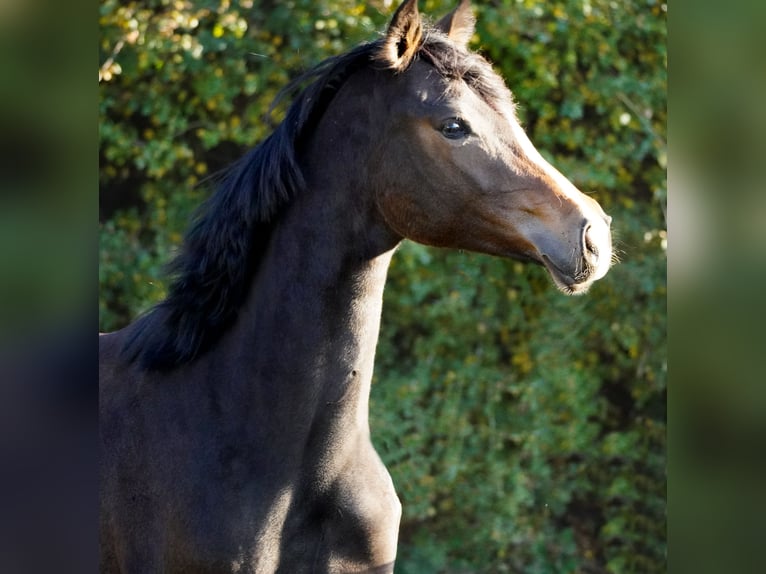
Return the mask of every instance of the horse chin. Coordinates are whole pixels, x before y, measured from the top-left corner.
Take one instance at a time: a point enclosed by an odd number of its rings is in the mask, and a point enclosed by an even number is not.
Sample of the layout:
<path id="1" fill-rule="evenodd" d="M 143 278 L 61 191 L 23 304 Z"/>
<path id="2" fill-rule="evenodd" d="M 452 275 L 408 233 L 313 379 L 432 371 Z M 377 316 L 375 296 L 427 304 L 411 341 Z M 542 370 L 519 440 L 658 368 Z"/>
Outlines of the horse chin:
<path id="1" fill-rule="evenodd" d="M 545 267 L 556 287 L 563 293 L 567 295 L 581 295 L 587 292 L 594 281 L 592 273 L 588 273 L 587 277 L 583 279 L 583 277 L 574 278 L 562 270 L 552 262 L 548 256 L 544 255 L 540 257 L 536 254 L 522 253 L 517 252 L 504 254 L 506 258 L 518 261 L 538 265 Z"/>
<path id="2" fill-rule="evenodd" d="M 586 278 L 579 277 L 576 279 L 562 270 L 554 264 L 548 256 L 542 254 L 542 264 L 547 270 L 552 280 L 558 289 L 563 293 L 567 295 L 581 295 L 585 294 L 593 283 L 592 272 L 587 274 Z"/>

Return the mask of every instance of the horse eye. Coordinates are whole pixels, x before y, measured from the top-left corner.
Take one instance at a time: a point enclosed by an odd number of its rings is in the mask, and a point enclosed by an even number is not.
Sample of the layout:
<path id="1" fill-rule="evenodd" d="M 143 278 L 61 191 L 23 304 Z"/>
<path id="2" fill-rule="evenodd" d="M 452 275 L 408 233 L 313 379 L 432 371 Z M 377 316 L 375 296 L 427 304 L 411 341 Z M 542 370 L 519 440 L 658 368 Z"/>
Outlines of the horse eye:
<path id="1" fill-rule="evenodd" d="M 440 130 L 445 137 L 449 139 L 459 139 L 467 136 L 469 132 L 468 128 L 463 121 L 456 118 L 451 118 L 443 123 Z"/>

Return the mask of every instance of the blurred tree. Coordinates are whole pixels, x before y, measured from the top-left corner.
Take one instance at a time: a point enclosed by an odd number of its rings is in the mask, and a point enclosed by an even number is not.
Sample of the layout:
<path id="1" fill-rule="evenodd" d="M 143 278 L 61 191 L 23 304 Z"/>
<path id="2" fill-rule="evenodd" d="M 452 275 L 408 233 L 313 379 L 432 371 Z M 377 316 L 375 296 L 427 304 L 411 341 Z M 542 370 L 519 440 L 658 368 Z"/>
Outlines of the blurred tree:
<path id="1" fill-rule="evenodd" d="M 477 4 L 478 28 L 472 44 L 489 58 L 514 92 L 525 127 L 540 151 L 581 189 L 593 193 L 612 216 L 621 262 L 583 298 L 565 298 L 554 289 L 541 269 L 485 256 L 442 251 L 405 242 L 395 256 L 389 276 L 371 405 L 372 435 L 391 472 L 404 506 L 397 572 L 644 573 L 665 571 L 665 404 L 666 382 L 665 315 L 666 277 L 666 4 L 652 0 L 613 2 L 605 0 L 496 0 Z M 294 74 L 383 30 L 395 6 L 390 1 L 102 0 L 100 7 L 100 187 L 101 193 L 100 320 L 103 331 L 119 328 L 165 295 L 161 267 L 179 241 L 192 211 L 208 193 L 203 181 L 261 140 L 281 116 L 264 117 L 275 94 Z M 420 11 L 437 17 L 452 8 L 452 1 L 423 0 Z"/>

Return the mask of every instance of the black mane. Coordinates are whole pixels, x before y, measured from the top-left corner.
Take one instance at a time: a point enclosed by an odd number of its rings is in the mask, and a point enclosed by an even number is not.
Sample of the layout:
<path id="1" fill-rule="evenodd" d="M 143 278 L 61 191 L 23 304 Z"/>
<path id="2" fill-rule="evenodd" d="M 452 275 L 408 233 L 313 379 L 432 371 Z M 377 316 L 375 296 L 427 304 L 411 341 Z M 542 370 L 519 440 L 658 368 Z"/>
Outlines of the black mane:
<path id="1" fill-rule="evenodd" d="M 229 168 L 221 178 L 214 194 L 203 204 L 169 268 L 173 278 L 166 298 L 136 322 L 122 352 L 128 360 L 138 361 L 144 369 L 168 369 L 193 360 L 208 348 L 233 322 L 247 294 L 247 290 L 268 240 L 269 233 L 280 212 L 305 185 L 298 159 L 304 141 L 346 79 L 359 68 L 373 65 L 383 40 L 363 44 L 345 54 L 328 59 L 296 79 L 280 92 L 275 103 L 307 82 L 311 82 L 291 104 L 284 119 L 273 133 Z M 428 29 L 418 55 L 435 67 L 444 77 L 461 78 L 488 102 L 510 101 L 510 92 L 482 57 L 459 49 L 436 29 Z"/>

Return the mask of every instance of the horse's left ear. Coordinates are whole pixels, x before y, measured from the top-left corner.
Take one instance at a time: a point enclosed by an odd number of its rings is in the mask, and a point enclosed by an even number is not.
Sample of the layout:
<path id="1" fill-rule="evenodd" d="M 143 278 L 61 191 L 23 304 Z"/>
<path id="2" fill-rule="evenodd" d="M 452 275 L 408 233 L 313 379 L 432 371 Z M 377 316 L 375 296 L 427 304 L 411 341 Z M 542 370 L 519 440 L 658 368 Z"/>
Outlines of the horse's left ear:
<path id="1" fill-rule="evenodd" d="M 437 22 L 436 28 L 447 34 L 449 38 L 462 47 L 466 48 L 475 31 L 475 18 L 469 0 L 461 0 L 458 6 L 451 12 Z"/>
<path id="2" fill-rule="evenodd" d="M 416 0 L 405 0 L 398 8 L 394 14 L 382 46 L 376 55 L 376 59 L 382 62 L 389 68 L 398 71 L 403 71 L 409 64 L 420 46 L 422 38 L 422 24 Z"/>

